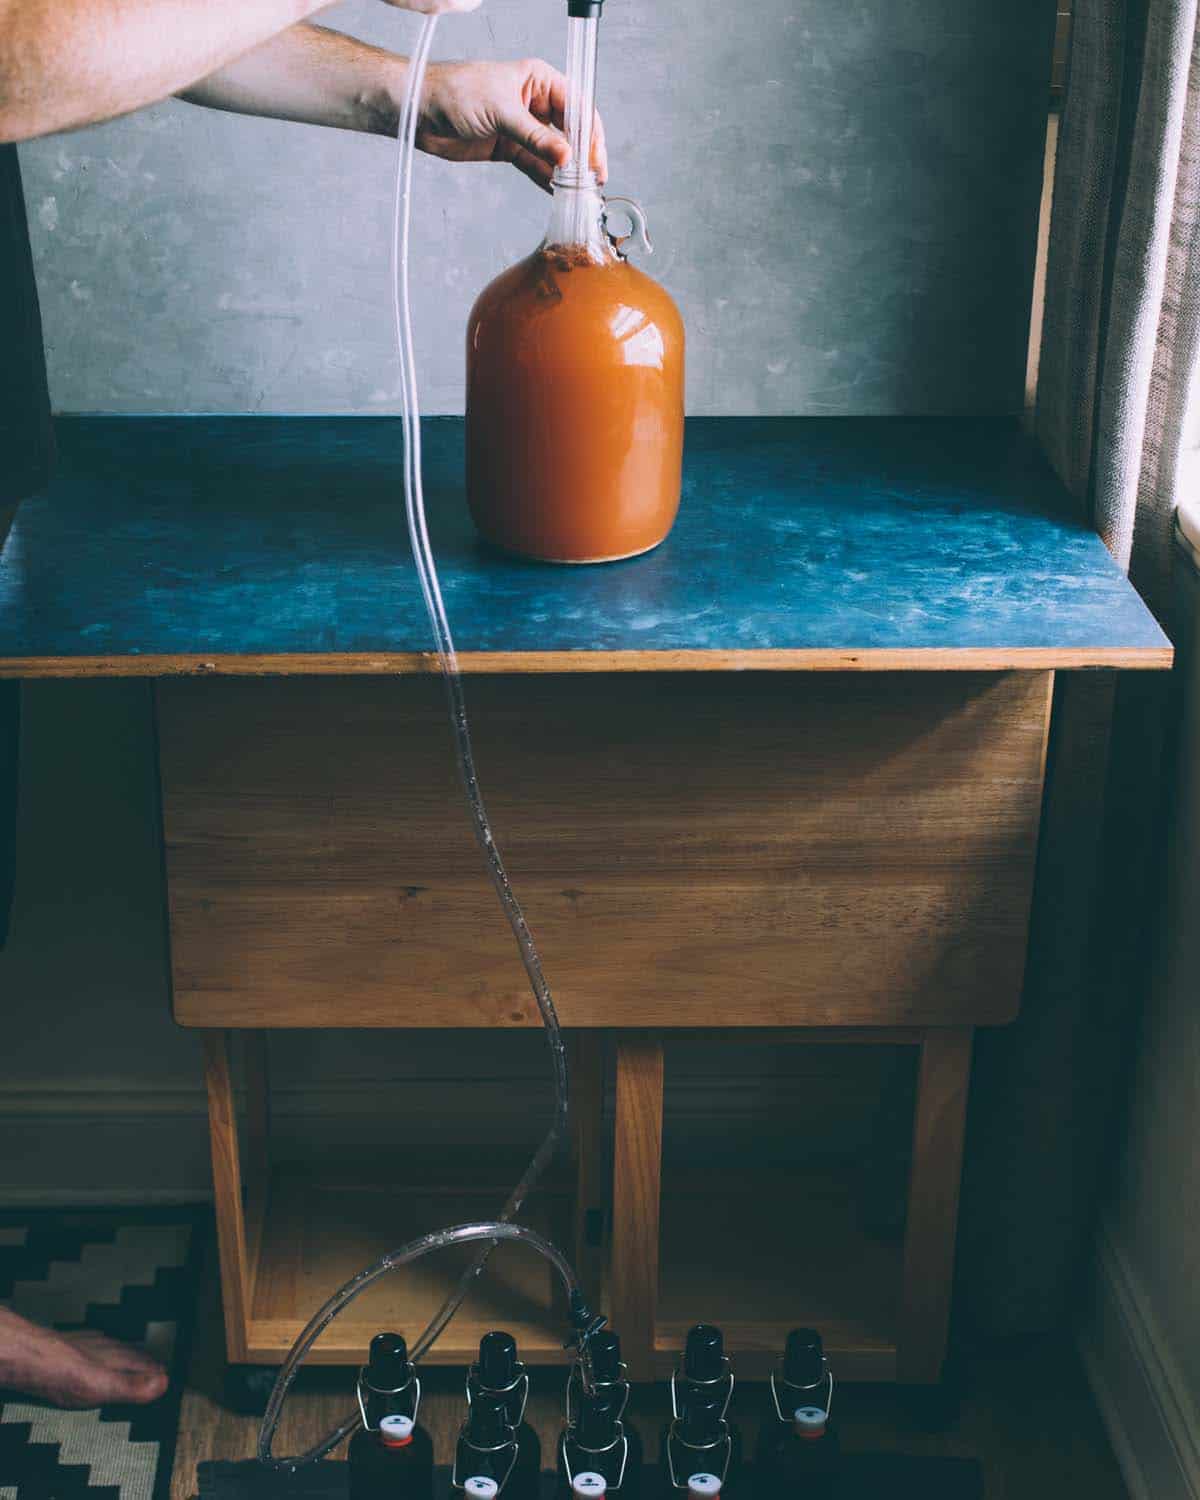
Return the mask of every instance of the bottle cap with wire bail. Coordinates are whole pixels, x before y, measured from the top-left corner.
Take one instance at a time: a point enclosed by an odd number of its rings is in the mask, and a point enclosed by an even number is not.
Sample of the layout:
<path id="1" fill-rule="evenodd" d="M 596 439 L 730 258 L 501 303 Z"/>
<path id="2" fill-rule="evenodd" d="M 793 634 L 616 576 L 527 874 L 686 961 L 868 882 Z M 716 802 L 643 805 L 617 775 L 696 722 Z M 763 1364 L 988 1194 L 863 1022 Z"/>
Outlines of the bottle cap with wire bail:
<path id="1" fill-rule="evenodd" d="M 592 1452 L 603 1450 L 615 1443 L 619 1435 L 620 1403 L 614 1401 L 611 1395 L 584 1393 L 575 1427 L 574 1438 L 581 1447 Z"/>
<path id="2" fill-rule="evenodd" d="M 574 1475 L 572 1482 L 572 1494 L 583 1500 L 602 1500 L 606 1493 L 607 1483 L 603 1475 L 593 1471 L 583 1471 Z"/>
<path id="3" fill-rule="evenodd" d="M 691 1328 L 686 1336 L 683 1373 L 686 1379 L 696 1382 L 707 1382 L 719 1380 L 726 1372 L 723 1344 L 723 1336 L 719 1328 L 706 1324 L 697 1324 Z"/>
<path id="4" fill-rule="evenodd" d="M 396 1391 L 407 1384 L 412 1374 L 412 1366 L 409 1359 L 406 1341 L 401 1334 L 393 1332 L 381 1332 L 372 1339 L 369 1351 L 367 1373 L 368 1382 L 376 1390 L 382 1392 Z"/>
<path id="5" fill-rule="evenodd" d="M 678 1427 L 678 1435 L 683 1442 L 693 1447 L 706 1447 L 718 1443 L 725 1434 L 724 1417 L 726 1403 L 723 1396 L 705 1393 L 689 1400 L 684 1408 Z"/>
<path id="6" fill-rule="evenodd" d="M 827 1428 L 828 1414 L 824 1408 L 815 1406 L 802 1406 L 795 1410 L 793 1418 L 795 1435 L 806 1440 L 815 1440 L 824 1436 Z"/>
<path id="7" fill-rule="evenodd" d="M 588 19 L 599 17 L 602 11 L 603 0 L 568 0 L 568 14 L 571 19 Z"/>
<path id="8" fill-rule="evenodd" d="M 489 1390 L 505 1390 L 511 1386 L 521 1373 L 516 1341 L 510 1333 L 498 1330 L 485 1333 L 480 1342 L 476 1372 L 480 1385 Z"/>
<path id="9" fill-rule="evenodd" d="M 588 1348 L 591 1360 L 592 1375 L 596 1384 L 614 1384 L 622 1380 L 622 1370 L 620 1336 L 612 1329 L 603 1329 L 596 1333 L 589 1342 Z"/>
<path id="10" fill-rule="evenodd" d="M 821 1381 L 825 1373 L 823 1344 L 820 1334 L 813 1329 L 801 1328 L 792 1330 L 787 1337 L 784 1356 L 783 1377 L 786 1383 L 793 1386 L 804 1387 L 815 1385 Z"/>
<path id="11" fill-rule="evenodd" d="M 715 1500 L 721 1494 L 722 1482 L 718 1475 L 711 1473 L 704 1472 L 695 1474 L 689 1476 L 687 1482 L 688 1500 Z"/>
<path id="12" fill-rule="evenodd" d="M 489 1393 L 481 1393 L 470 1403 L 463 1434 L 466 1440 L 471 1446 L 481 1449 L 493 1449 L 502 1447 L 513 1442 L 513 1430 L 509 1422 L 506 1402 L 502 1397 Z"/>
<path id="13" fill-rule="evenodd" d="M 380 1440 L 383 1446 L 390 1449 L 407 1447 L 412 1443 L 415 1424 L 414 1420 L 408 1416 L 396 1414 L 385 1416 L 380 1420 L 378 1429 Z"/>

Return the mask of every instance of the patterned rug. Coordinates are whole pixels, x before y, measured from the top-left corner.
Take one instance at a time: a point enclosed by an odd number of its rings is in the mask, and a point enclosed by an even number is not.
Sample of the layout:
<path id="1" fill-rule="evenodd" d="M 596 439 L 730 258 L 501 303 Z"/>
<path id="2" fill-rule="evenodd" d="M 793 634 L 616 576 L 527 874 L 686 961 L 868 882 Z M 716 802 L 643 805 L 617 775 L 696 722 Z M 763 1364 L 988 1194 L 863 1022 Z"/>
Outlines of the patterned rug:
<path id="1" fill-rule="evenodd" d="M 171 1371 L 171 1386 L 162 1400 L 145 1407 L 111 1406 L 92 1411 L 62 1411 L 24 1398 L 0 1396 L 0 1500 L 166 1500 L 196 1300 L 203 1210 L 183 1209 L 150 1210 L 0 1212 L 0 1302 L 31 1319 L 63 1330 L 96 1329 L 116 1339 L 142 1345 Z"/>

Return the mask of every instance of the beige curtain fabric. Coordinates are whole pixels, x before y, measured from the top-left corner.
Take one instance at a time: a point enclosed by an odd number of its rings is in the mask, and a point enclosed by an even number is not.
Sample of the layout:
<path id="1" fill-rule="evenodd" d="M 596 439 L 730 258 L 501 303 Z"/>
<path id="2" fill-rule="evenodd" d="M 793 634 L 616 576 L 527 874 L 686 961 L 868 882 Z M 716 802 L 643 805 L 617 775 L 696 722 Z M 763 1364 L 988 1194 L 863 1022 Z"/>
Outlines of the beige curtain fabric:
<path id="1" fill-rule="evenodd" d="M 960 1330 L 1006 1335 L 1037 1332 L 1068 1321 L 1086 1276 L 1095 1227 L 1120 1151 L 1123 1111 L 1150 954 L 1165 814 L 1161 770 L 1170 685 L 1163 674 L 1067 674 L 1058 681 L 1028 965 L 1021 1012 L 1014 1025 L 979 1034 L 972 1090 L 961 1227 L 957 1311 Z M 1200 312 L 1200 72 L 1197 0 L 1077 0 L 1066 96 L 1061 120 L 1049 241 L 1036 418 L 1039 439 L 1067 485 L 1163 621 L 1168 621 L 1172 537 L 1186 405 L 1196 382 Z"/>
<path id="2" fill-rule="evenodd" d="M 1172 532 L 1185 409 L 1200 349 L 1200 20 L 1197 0 L 1078 0 L 1056 169 L 1037 407 L 1038 436 L 1070 490 L 1088 503 L 1095 526 L 1162 618 L 1167 614 Z"/>
<path id="3" fill-rule="evenodd" d="M 1126 29 L 1124 0 L 1075 0 L 1067 95 L 1059 127 L 1037 391 L 1037 428 L 1040 441 L 1071 494 L 1084 498 L 1091 465 L 1105 266 L 1119 134 L 1123 51 Z"/>

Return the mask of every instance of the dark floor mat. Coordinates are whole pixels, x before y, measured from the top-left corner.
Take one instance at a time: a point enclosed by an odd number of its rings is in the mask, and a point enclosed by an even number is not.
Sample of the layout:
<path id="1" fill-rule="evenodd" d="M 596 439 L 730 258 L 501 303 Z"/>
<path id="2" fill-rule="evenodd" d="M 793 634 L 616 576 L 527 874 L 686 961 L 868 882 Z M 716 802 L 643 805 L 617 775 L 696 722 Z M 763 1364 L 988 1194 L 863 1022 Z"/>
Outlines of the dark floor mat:
<path id="1" fill-rule="evenodd" d="M 979 1465 L 974 1459 L 922 1457 L 879 1453 L 845 1455 L 837 1500 L 955 1500 L 983 1500 L 983 1484 Z M 346 1463 L 329 1461 L 288 1474 L 265 1470 L 253 1462 L 200 1464 L 198 1476 L 199 1500 L 347 1500 L 348 1472 Z M 444 1500 L 450 1493 L 448 1468 L 435 1470 L 434 1500 Z M 640 1495 L 647 1500 L 657 1494 L 658 1471 L 648 1467 Z M 543 1474 L 542 1500 L 553 1500 L 556 1482 L 552 1474 Z M 739 1490 L 743 1495 L 753 1493 L 752 1481 L 744 1481 Z"/>

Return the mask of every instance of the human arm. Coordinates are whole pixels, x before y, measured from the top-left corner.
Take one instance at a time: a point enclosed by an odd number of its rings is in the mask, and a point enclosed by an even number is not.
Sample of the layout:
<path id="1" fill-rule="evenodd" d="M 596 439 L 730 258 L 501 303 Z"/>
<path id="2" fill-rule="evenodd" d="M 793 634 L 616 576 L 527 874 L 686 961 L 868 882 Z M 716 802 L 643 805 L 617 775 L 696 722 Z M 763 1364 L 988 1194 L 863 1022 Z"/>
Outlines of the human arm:
<path id="1" fill-rule="evenodd" d="M 293 27 L 179 93 L 181 98 L 207 107 L 395 136 L 408 72 L 408 59 L 320 26 L 302 24 Z M 502 63 L 433 63 L 429 67 L 422 96 L 417 145 L 431 154 L 458 161 L 509 160 L 540 186 L 548 186 L 554 167 L 567 159 L 569 151 L 561 130 L 566 87 L 563 75 L 544 61 L 529 59 Z M 603 180 L 607 167 L 602 130 L 597 128 L 593 164 Z"/>
<path id="2" fill-rule="evenodd" d="M 188 88 L 325 6 L 330 0 L 0 0 L 0 142 L 21 140 L 113 118 Z M 407 8 L 426 11 L 474 9 L 480 0 L 388 0 Z"/>

